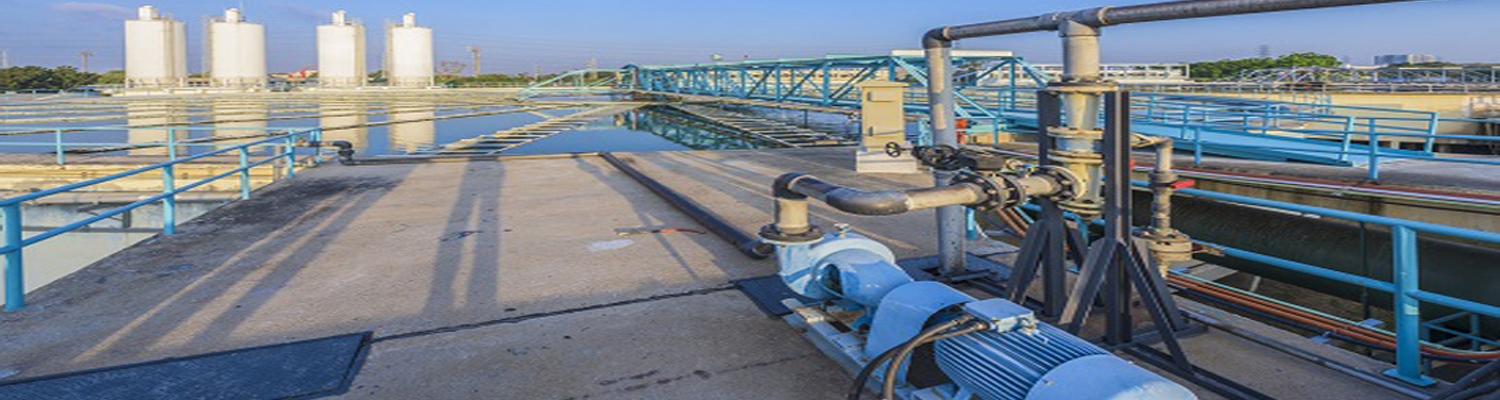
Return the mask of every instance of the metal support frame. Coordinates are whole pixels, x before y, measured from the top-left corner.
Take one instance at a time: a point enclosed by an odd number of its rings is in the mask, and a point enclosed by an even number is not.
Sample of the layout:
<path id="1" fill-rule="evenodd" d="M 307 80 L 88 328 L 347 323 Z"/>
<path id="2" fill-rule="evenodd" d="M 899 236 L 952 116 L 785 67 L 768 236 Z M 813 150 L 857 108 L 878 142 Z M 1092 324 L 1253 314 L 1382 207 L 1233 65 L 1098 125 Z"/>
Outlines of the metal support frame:
<path id="1" fill-rule="evenodd" d="M 1041 315 L 1049 317 L 1058 317 L 1062 315 L 1066 297 L 1066 281 L 1067 267 L 1065 258 L 1070 257 L 1081 265 L 1083 260 L 1082 251 L 1088 245 L 1080 230 L 1067 226 L 1062 210 L 1054 200 L 1046 198 L 1037 198 L 1032 201 L 1041 207 L 1040 218 L 1026 232 L 1016 264 L 1012 266 L 1012 274 L 1007 283 L 1007 299 L 1018 304 L 1025 304 L 1026 294 L 1034 279 L 1039 275 L 1043 282 L 1043 295 Z M 1039 166 L 1057 165 L 1048 155 L 1053 146 L 1052 139 L 1045 135 L 1046 128 L 1062 125 L 1060 99 L 1055 91 L 1039 91 L 1038 96 L 1038 144 Z"/>

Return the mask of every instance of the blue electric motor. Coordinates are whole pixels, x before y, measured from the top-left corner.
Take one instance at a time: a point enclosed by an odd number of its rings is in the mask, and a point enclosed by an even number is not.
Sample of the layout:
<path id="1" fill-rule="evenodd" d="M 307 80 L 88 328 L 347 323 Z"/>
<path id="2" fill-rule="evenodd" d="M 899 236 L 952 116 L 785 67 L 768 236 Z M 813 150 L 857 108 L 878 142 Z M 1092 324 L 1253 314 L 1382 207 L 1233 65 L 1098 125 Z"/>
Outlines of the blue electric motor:
<path id="1" fill-rule="evenodd" d="M 828 235 L 818 242 L 777 244 L 782 278 L 793 291 L 812 299 L 854 304 L 868 312 L 864 320 L 871 323 L 864 345 L 865 359 L 870 359 L 915 337 L 935 321 L 953 317 L 956 309 L 986 323 L 989 329 L 936 341 L 934 356 L 939 369 L 953 381 L 959 391 L 984 400 L 1196 400 L 1196 396 L 1186 388 L 1123 360 L 1090 343 L 1036 319 L 1031 310 L 1002 299 L 979 300 L 938 282 L 916 282 L 897 265 L 890 250 L 873 240 L 845 232 Z"/>
<path id="2" fill-rule="evenodd" d="M 937 341 L 935 345 L 937 364 L 958 386 L 973 392 L 985 400 L 1181 400 L 1196 399 L 1195 395 L 1181 386 L 1125 361 L 1090 343 L 1050 325 L 1036 320 L 1031 311 L 1001 298 L 965 303 L 964 311 L 989 321 L 992 329 Z"/>

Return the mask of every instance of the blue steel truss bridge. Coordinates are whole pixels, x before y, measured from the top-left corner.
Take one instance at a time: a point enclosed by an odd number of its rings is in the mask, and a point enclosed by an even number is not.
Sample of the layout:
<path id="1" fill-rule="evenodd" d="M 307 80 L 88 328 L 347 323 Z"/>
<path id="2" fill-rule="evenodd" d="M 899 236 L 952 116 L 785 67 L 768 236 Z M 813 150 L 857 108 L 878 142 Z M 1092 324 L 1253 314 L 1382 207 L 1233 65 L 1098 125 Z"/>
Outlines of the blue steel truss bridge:
<path id="1" fill-rule="evenodd" d="M 1172 137 L 1197 156 L 1212 155 L 1271 161 L 1293 161 L 1369 168 L 1370 178 L 1378 178 L 1381 161 L 1441 158 L 1434 152 L 1436 144 L 1492 139 L 1488 137 L 1438 134 L 1440 124 L 1453 121 L 1433 112 L 1374 107 L 1342 106 L 1319 101 L 1297 102 L 1207 96 L 1165 92 L 1138 92 L 1132 111 L 1136 133 Z M 617 70 L 579 70 L 523 91 L 523 97 L 563 91 L 544 87 L 551 83 L 580 81 L 580 76 L 600 76 L 578 91 L 596 93 L 605 86 L 640 94 L 703 98 L 707 101 L 851 112 L 859 108 L 859 84 L 875 79 L 907 83 L 908 113 L 922 119 L 929 112 L 926 102 L 927 72 L 925 60 L 920 54 L 898 52 L 888 55 L 837 55 L 824 57 L 669 65 L 629 65 Z M 1035 93 L 1054 79 L 1020 57 L 1003 52 L 956 53 L 957 116 L 966 120 L 970 136 L 1009 131 L 1031 132 L 1036 124 Z M 1494 161 L 1466 159 L 1461 162 L 1490 164 Z"/>

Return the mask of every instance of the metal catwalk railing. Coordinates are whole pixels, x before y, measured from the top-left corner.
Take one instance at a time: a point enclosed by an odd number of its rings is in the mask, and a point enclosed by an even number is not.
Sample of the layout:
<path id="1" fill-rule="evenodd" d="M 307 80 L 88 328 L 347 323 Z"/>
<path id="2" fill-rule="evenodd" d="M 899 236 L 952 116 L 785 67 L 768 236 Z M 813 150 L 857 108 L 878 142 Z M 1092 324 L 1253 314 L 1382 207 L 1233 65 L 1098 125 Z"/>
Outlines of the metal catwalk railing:
<path id="1" fill-rule="evenodd" d="M 7 198 L 0 199 L 0 209 L 3 213 L 4 247 L 0 247 L 0 255 L 4 256 L 5 309 L 11 312 L 25 307 L 24 254 L 26 248 L 95 223 L 153 203 L 160 203 L 162 208 L 162 235 L 171 235 L 176 233 L 176 204 L 178 195 L 231 176 L 238 176 L 240 197 L 247 200 L 251 194 L 251 169 L 282 162 L 286 179 L 295 176 L 297 163 L 302 162 L 321 163 L 323 155 L 319 150 L 300 155 L 296 149 L 319 143 L 322 131 L 316 128 L 304 129 L 273 128 L 264 133 L 269 136 L 238 144 L 210 143 L 180 143 L 170 139 L 166 142 L 111 144 L 142 148 L 161 149 L 166 161 L 97 178 Z M 150 173 L 160 173 L 162 193 L 102 211 L 83 219 L 30 236 L 23 234 L 23 204 L 51 196 L 79 192 L 102 184 Z M 238 156 L 235 168 L 183 185 L 177 183 L 179 167 L 215 156 Z M 95 146 L 101 143 L 63 143 L 58 135 L 58 142 L 38 144 L 60 149 L 77 146 Z M 218 130 L 226 128 L 175 128 L 172 132 L 195 130 Z M 178 156 L 182 152 L 193 153 L 192 148 L 201 149 L 192 154 Z M 58 164 L 66 162 L 59 151 Z M 8 147 L 22 143 L 2 143 Z M 96 128 L 116 130 L 121 128 Z"/>

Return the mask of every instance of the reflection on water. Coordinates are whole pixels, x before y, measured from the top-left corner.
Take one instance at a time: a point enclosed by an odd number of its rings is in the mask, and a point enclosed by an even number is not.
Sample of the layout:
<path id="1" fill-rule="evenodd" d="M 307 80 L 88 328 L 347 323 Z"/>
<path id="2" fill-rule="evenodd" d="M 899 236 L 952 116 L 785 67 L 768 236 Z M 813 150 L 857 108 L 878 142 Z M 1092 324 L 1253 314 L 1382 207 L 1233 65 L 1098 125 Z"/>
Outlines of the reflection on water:
<path id="1" fill-rule="evenodd" d="M 362 154 L 368 149 L 369 143 L 368 138 L 370 130 L 366 127 L 353 127 L 369 123 L 369 117 L 360 109 L 356 109 L 343 105 L 326 105 L 321 106 L 320 128 L 324 129 L 322 140 L 330 142 L 335 141 L 345 141 L 350 143 L 356 151 Z"/>
<path id="2" fill-rule="evenodd" d="M 212 107 L 216 120 L 221 121 L 213 124 L 214 127 L 224 129 L 215 129 L 212 135 L 216 138 L 229 138 L 215 141 L 216 144 L 227 145 L 241 144 L 255 141 L 255 138 L 236 138 L 261 133 L 268 125 L 265 119 L 269 117 L 269 111 L 264 103 L 251 103 L 232 100 L 216 100 Z"/>
<path id="3" fill-rule="evenodd" d="M 170 125 L 187 121 L 176 112 L 177 106 L 165 104 L 142 103 L 129 103 L 127 107 L 127 121 L 130 126 Z M 137 129 L 128 131 L 128 143 L 133 144 L 160 143 L 169 141 L 170 128 L 161 128 L 159 129 Z M 148 147 L 135 149 L 127 153 L 134 155 L 165 155 L 167 150 L 163 148 L 152 148 Z"/>
<path id="4" fill-rule="evenodd" d="M 431 107 L 424 110 L 404 111 L 391 114 L 391 121 L 412 121 L 393 124 L 389 126 L 389 133 L 392 151 L 396 153 L 408 153 L 433 146 L 436 140 L 436 123 L 430 119 L 435 118 L 435 112 Z"/>
<path id="5" fill-rule="evenodd" d="M 257 139 L 245 136 L 263 133 L 265 128 L 323 128 L 325 141 L 349 141 L 360 155 L 404 154 L 517 127 L 576 112 L 581 109 L 563 109 L 470 116 L 461 114 L 494 113 L 510 106 L 456 108 L 407 103 L 327 101 L 269 107 L 266 102 L 220 98 L 195 103 L 176 101 L 141 101 L 128 103 L 119 109 L 121 120 L 95 123 L 89 126 L 138 126 L 146 129 L 66 132 L 67 141 L 97 143 L 147 143 L 168 141 L 169 127 L 149 127 L 187 123 L 202 130 L 176 129 L 177 140 L 220 138 L 216 144 L 246 143 Z M 760 148 L 769 145 L 665 107 L 646 107 L 588 127 L 585 134 L 562 133 L 507 152 L 529 154 L 616 151 L 714 150 Z M 760 108 L 739 108 L 735 110 L 839 134 L 857 133 L 857 124 L 847 116 Z M 0 136 L 0 152 L 49 152 L 51 147 L 4 146 L 5 142 L 51 143 L 50 135 Z M 123 152 L 134 155 L 165 155 L 165 148 L 142 148 Z M 72 127 L 78 123 L 62 122 L 42 127 Z M 202 147 L 195 147 L 194 153 L 208 150 Z"/>

